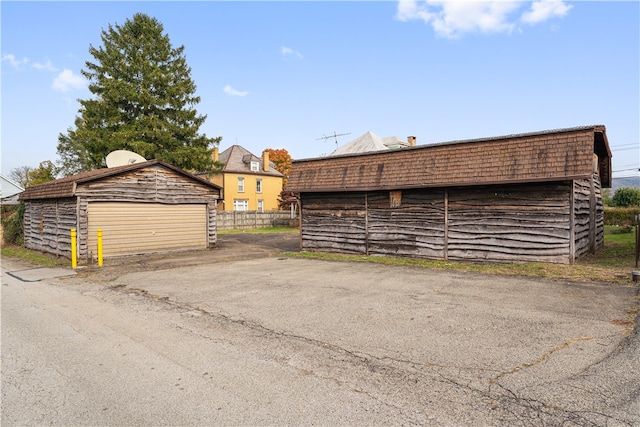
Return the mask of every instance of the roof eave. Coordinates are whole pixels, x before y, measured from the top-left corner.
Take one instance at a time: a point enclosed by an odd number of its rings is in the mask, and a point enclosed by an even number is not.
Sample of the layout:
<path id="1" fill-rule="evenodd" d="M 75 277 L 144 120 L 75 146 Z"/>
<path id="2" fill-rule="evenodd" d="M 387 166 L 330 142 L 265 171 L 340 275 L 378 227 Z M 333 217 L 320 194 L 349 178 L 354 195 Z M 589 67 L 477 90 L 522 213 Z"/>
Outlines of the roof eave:
<path id="1" fill-rule="evenodd" d="M 335 188 L 290 188 L 288 187 L 284 190 L 297 193 L 326 193 L 349 192 L 362 192 L 385 191 L 406 190 L 415 189 L 465 187 L 472 186 L 515 184 L 552 182 L 559 182 L 590 178 L 592 175 L 576 175 L 572 176 L 562 176 L 528 179 L 499 180 L 491 181 L 478 181 L 470 182 L 466 181 L 456 182 L 430 183 L 395 186 L 347 186 Z"/>

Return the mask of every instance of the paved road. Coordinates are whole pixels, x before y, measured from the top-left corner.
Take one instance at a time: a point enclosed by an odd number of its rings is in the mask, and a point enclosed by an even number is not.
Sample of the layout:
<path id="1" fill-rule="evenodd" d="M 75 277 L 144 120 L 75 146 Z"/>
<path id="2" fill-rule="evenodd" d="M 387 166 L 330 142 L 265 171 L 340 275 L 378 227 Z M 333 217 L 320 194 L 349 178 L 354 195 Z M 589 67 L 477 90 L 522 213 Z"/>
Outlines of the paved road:
<path id="1" fill-rule="evenodd" d="M 638 307 L 637 288 L 439 272 L 412 268 L 280 258 L 266 245 L 252 245 L 241 261 L 229 261 L 222 255 L 209 254 L 205 265 L 186 255 L 176 264 L 163 260 L 130 262 L 128 270 L 113 266 L 65 277 L 37 279 L 48 274 L 5 259 L 2 267 L 2 425 L 358 425 L 640 425 L 640 338 L 637 330 L 628 337 L 630 313 Z"/>

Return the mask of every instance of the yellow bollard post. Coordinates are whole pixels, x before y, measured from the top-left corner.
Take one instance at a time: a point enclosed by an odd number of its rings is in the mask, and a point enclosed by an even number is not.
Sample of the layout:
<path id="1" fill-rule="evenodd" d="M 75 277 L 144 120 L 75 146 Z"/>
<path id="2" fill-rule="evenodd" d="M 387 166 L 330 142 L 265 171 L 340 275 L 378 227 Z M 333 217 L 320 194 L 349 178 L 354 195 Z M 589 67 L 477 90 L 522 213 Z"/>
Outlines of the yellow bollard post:
<path id="1" fill-rule="evenodd" d="M 97 246 L 98 262 L 98 266 L 101 267 L 103 266 L 103 244 L 102 229 L 98 229 L 97 232 Z"/>
<path id="2" fill-rule="evenodd" d="M 71 265 L 73 269 L 77 269 L 77 257 L 76 238 L 77 234 L 75 228 L 72 228 L 71 231 Z"/>

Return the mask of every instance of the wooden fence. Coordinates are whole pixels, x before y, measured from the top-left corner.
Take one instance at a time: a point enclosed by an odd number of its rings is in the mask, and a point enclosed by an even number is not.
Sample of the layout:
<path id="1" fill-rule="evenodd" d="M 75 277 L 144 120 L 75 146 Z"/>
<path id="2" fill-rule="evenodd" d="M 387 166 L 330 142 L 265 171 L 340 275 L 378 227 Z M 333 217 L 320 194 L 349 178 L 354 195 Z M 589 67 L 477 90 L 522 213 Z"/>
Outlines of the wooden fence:
<path id="1" fill-rule="evenodd" d="M 252 211 L 218 211 L 216 221 L 218 230 L 241 229 L 251 229 L 284 226 L 297 226 L 297 215 L 292 215 L 291 211 L 268 211 L 264 212 Z"/>

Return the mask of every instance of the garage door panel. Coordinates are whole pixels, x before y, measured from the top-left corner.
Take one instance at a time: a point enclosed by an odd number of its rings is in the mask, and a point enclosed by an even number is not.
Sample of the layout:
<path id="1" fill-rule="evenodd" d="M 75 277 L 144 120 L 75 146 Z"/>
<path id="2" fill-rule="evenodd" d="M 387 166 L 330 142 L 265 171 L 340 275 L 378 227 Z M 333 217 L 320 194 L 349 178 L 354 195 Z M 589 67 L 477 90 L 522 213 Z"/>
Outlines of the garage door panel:
<path id="1" fill-rule="evenodd" d="M 102 202 L 89 203 L 89 250 L 95 254 L 97 250 L 97 230 L 102 228 L 103 238 L 103 257 L 159 251 L 181 249 L 203 249 L 207 247 L 207 215 L 206 204 L 192 204 L 170 205 L 150 203 Z"/>

